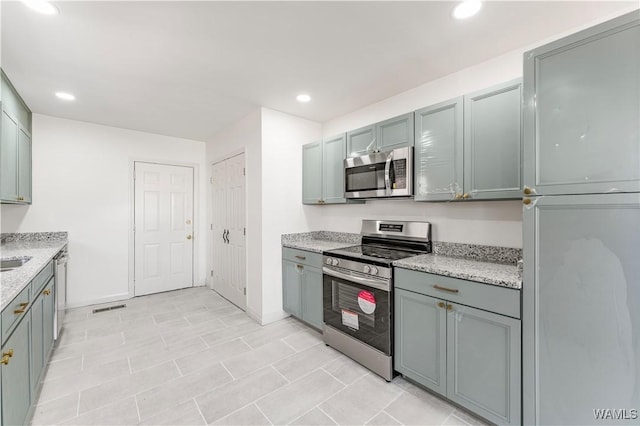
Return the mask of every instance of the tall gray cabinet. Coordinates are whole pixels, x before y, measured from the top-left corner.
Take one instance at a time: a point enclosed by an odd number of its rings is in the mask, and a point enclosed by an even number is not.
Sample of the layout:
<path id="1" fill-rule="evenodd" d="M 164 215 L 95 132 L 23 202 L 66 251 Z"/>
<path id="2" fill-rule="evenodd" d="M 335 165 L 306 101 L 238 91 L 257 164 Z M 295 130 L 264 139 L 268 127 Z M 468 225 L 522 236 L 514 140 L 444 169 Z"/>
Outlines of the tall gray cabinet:
<path id="1" fill-rule="evenodd" d="M 525 424 L 632 424 L 638 422 L 631 410 L 640 408 L 640 264 L 637 259 L 640 250 L 640 12 L 636 11 L 525 53 L 524 59 L 524 187 L 523 366 L 523 419 Z"/>
<path id="2" fill-rule="evenodd" d="M 336 136 L 307 144 L 302 147 L 303 153 L 303 191 L 302 196 L 303 204 L 327 204 L 346 203 L 347 201 L 344 195 L 344 177 L 343 164 L 346 154 L 346 134 L 341 134 Z"/>

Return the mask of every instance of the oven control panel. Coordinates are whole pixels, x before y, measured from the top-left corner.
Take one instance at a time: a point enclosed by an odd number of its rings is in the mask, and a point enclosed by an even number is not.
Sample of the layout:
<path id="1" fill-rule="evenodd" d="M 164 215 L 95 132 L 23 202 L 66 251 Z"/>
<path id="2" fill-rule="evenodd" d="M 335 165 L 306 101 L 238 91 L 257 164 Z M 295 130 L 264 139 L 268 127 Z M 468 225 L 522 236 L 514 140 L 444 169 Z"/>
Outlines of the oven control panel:
<path id="1" fill-rule="evenodd" d="M 324 263 L 328 266 L 332 267 L 336 267 L 368 275 L 376 276 L 387 279 L 391 277 L 391 268 L 373 265 L 353 260 L 345 259 L 341 259 L 325 255 L 323 258 Z"/>

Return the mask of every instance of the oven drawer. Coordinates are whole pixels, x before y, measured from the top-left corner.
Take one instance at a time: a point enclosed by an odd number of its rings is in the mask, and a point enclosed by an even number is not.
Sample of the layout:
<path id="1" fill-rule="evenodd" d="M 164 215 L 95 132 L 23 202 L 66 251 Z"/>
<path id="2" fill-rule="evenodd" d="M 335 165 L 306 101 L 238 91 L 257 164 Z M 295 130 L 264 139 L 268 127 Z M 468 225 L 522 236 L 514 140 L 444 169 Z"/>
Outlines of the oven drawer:
<path id="1" fill-rule="evenodd" d="M 395 276 L 394 287 L 411 291 L 421 294 L 489 311 L 519 319 L 521 315 L 521 294 L 520 290 L 443 276 L 400 268 L 395 268 Z"/>
<path id="2" fill-rule="evenodd" d="M 300 264 L 320 268 L 322 267 L 322 254 L 303 250 L 295 249 L 286 247 L 282 247 L 282 259 L 291 261 Z"/>

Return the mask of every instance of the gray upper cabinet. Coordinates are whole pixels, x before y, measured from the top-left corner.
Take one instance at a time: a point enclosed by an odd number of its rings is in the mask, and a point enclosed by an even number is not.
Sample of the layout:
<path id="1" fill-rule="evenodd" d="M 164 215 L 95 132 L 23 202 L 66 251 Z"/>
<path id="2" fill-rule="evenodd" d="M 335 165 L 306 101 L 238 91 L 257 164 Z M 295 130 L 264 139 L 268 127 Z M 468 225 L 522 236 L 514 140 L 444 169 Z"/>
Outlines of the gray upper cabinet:
<path id="1" fill-rule="evenodd" d="M 346 148 L 346 140 L 345 133 L 332 138 L 328 138 L 323 141 L 323 193 L 322 198 L 324 202 L 328 204 L 337 203 L 342 203 L 346 202 L 344 195 L 344 167 L 343 163 L 345 158 Z"/>
<path id="2" fill-rule="evenodd" d="M 0 202 L 7 203 L 31 203 L 31 126 L 32 114 L 3 72 L 0 93 L 2 97 L 1 102 L 0 162 Z"/>
<path id="3" fill-rule="evenodd" d="M 376 129 L 376 142 L 378 151 L 385 151 L 414 145 L 414 113 L 409 113 L 380 122 L 375 125 Z"/>
<path id="4" fill-rule="evenodd" d="M 461 195 L 463 184 L 463 96 L 415 111 L 415 148 L 414 152 L 415 174 L 415 201 L 442 201 L 454 199 L 457 195 Z"/>
<path id="5" fill-rule="evenodd" d="M 379 122 L 375 124 L 351 131 L 347 133 L 347 143 L 346 147 L 347 157 L 354 157 L 364 155 L 370 153 L 395 149 L 414 145 L 414 120 L 413 113 L 408 113 Z"/>
<path id="6" fill-rule="evenodd" d="M 636 11 L 525 53 L 524 60 L 524 124 L 525 144 L 524 183 L 532 195 L 625 192 L 640 192 L 640 12 Z"/>
<path id="7" fill-rule="evenodd" d="M 376 134 L 375 125 L 371 125 L 362 128 L 347 132 L 347 142 L 346 151 L 347 157 L 354 157 L 364 155 L 375 151 L 376 147 Z"/>
<path id="8" fill-rule="evenodd" d="M 321 202 L 322 198 L 323 181 L 322 170 L 322 141 L 305 144 L 302 148 L 303 161 L 302 164 L 303 169 L 302 196 L 303 204 L 317 204 Z"/>
<path id="9" fill-rule="evenodd" d="M 520 198 L 522 194 L 521 161 L 522 131 L 521 123 L 522 83 L 521 79 L 505 83 L 465 96 L 464 103 L 464 190 L 463 197 L 477 199 Z"/>

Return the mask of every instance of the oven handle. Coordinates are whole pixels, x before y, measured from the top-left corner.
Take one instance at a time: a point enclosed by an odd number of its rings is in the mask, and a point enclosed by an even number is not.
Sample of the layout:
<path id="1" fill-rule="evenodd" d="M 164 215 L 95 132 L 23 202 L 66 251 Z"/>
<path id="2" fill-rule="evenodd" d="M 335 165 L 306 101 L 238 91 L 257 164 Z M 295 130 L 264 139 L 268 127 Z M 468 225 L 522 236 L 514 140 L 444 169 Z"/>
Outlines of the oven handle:
<path id="1" fill-rule="evenodd" d="M 362 276 L 340 271 L 324 266 L 322 270 L 324 274 L 356 283 L 362 285 L 367 286 L 378 289 L 384 291 L 391 292 L 391 285 L 390 281 L 363 277 Z"/>
<path id="2" fill-rule="evenodd" d="M 388 196 L 389 194 L 390 196 L 391 187 L 390 176 L 390 172 L 391 164 L 393 160 L 394 153 L 392 150 L 388 155 L 386 160 L 385 167 L 385 188 Z"/>

